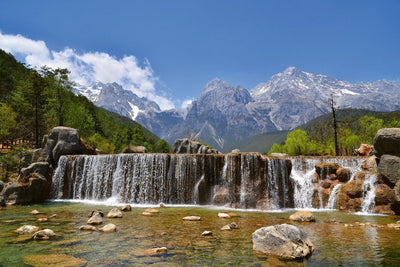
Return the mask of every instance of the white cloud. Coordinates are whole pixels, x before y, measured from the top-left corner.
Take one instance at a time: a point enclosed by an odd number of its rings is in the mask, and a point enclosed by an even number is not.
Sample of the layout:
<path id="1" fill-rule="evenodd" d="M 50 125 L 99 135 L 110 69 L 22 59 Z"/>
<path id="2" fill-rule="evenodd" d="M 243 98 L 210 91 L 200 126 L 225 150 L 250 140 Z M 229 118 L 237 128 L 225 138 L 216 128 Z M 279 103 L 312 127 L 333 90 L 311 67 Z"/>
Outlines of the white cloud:
<path id="1" fill-rule="evenodd" d="M 49 49 L 44 41 L 36 41 L 25 37 L 21 35 L 9 35 L 0 33 L 0 48 L 12 54 L 21 56 L 25 58 L 25 63 L 38 68 L 45 65 L 52 68 L 68 68 L 71 72 L 71 79 L 80 84 L 86 86 L 90 85 L 93 81 L 100 81 L 105 83 L 116 82 L 141 97 L 145 97 L 158 103 L 162 110 L 174 108 L 173 102 L 156 90 L 155 85 L 158 79 L 154 74 L 149 62 L 146 59 L 142 67 L 136 57 L 132 55 L 125 56 L 119 59 L 103 52 L 91 52 L 80 54 L 73 49 L 67 48 L 61 51 L 54 51 Z"/>

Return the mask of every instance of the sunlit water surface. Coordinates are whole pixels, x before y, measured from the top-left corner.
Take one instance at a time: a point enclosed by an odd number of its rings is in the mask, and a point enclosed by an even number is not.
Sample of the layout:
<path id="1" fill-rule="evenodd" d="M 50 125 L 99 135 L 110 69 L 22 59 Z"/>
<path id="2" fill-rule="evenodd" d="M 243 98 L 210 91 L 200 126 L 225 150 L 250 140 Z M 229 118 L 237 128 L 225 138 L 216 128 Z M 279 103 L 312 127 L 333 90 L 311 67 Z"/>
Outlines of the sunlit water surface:
<path id="1" fill-rule="evenodd" d="M 398 221 L 400 218 L 395 216 L 368 216 L 330 211 L 312 211 L 317 218 L 317 223 L 293 223 L 306 232 L 317 248 L 311 257 L 301 262 L 284 262 L 272 257 L 265 257 L 253 253 L 251 235 L 257 228 L 282 223 L 290 223 L 287 217 L 295 211 L 267 212 L 238 210 L 230 211 L 239 214 L 240 218 L 222 219 L 217 216 L 224 208 L 187 206 L 159 208 L 160 213 L 151 217 L 141 215 L 145 207 L 134 207 L 132 211 L 123 213 L 123 218 L 104 218 L 103 224 L 113 223 L 118 227 L 115 233 L 87 232 L 78 230 L 79 226 L 85 224 L 88 212 L 94 209 L 101 209 L 105 214 L 113 207 L 104 205 L 64 202 L 50 202 L 39 205 L 9 207 L 0 211 L 0 266 L 28 266 L 23 258 L 28 255 L 65 254 L 88 260 L 87 266 L 290 266 L 372 266 L 380 265 L 395 266 L 400 265 L 400 230 L 367 226 L 358 226 L 355 222 L 384 225 Z M 55 239 L 46 241 L 33 241 L 29 235 L 18 235 L 12 231 L 26 224 L 36 225 L 51 229 L 59 236 Z M 154 247 L 168 247 L 168 253 L 155 256 L 142 256 L 137 251 Z M 240 228 L 232 231 L 222 231 L 220 227 L 235 221 Z M 185 222 L 182 218 L 189 215 L 201 215 L 201 222 Z M 57 214 L 57 217 L 41 223 L 37 222 L 39 216 Z M 201 237 L 202 232 L 207 230 L 213 232 L 213 237 Z M 32 215 L 28 213 L 35 209 L 42 211 L 42 215 Z M 342 223 L 332 223 L 332 219 Z M 345 227 L 351 223 L 355 227 Z"/>

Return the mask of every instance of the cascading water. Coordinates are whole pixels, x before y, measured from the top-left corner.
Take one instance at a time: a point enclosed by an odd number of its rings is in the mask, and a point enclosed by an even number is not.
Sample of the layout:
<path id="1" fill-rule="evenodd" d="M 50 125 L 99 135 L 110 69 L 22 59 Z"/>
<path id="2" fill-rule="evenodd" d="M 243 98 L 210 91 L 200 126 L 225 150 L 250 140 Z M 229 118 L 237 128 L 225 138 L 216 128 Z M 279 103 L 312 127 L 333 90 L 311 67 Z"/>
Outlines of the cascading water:
<path id="1" fill-rule="evenodd" d="M 291 178 L 294 183 L 294 200 L 296 209 L 308 209 L 317 208 L 321 209 L 324 208 L 320 189 L 316 184 L 315 173 L 316 175 L 315 165 L 321 163 L 338 163 L 339 166 L 350 170 L 351 177 L 349 181 L 353 180 L 356 173 L 361 170 L 361 165 L 365 158 L 359 157 L 291 157 L 293 168 L 292 166 Z M 339 191 L 340 187 L 339 185 L 333 188 L 329 199 L 325 208 L 333 209 L 334 205 L 335 196 Z M 318 202 L 318 206 L 313 205 L 313 198 L 314 194 L 317 194 Z M 327 174 L 325 173 L 321 173 L 322 178 L 326 178 Z"/>
<path id="2" fill-rule="evenodd" d="M 336 184 L 332 190 L 331 194 L 330 194 L 328 202 L 326 206 L 327 209 L 335 209 L 335 203 L 336 205 L 335 200 L 336 196 L 338 193 L 342 185 L 343 184 L 337 184 L 337 186 Z"/>
<path id="3" fill-rule="evenodd" d="M 264 157 L 257 153 L 234 153 L 225 155 L 131 154 L 89 156 L 85 155 L 73 156 L 62 156 L 54 173 L 51 191 L 51 198 L 58 199 L 70 199 L 103 201 L 112 199 L 120 203 L 155 204 L 163 202 L 170 204 L 222 205 L 237 208 L 254 208 L 268 210 L 287 208 L 305 209 L 320 208 L 335 209 L 335 197 L 341 189 L 341 184 L 332 185 L 331 189 L 322 189 L 319 185 L 317 176 L 315 172 L 315 165 L 319 163 L 338 163 L 340 166 L 351 170 L 351 181 L 365 159 L 353 157 L 334 158 L 324 157 L 292 157 L 286 158 Z M 364 194 L 362 211 L 370 211 L 373 204 L 376 179 L 366 177 L 363 188 Z M 329 190 L 330 196 L 326 196 L 323 203 L 322 190 Z M 328 174 L 320 173 L 323 179 L 329 179 Z"/>
<path id="4" fill-rule="evenodd" d="M 84 155 L 74 156 L 62 156 L 53 177 L 51 193 L 51 198 L 58 199 L 71 199 L 104 201 L 110 199 L 123 203 L 157 204 L 161 202 L 172 204 L 209 204 L 224 205 L 237 208 L 259 208 L 266 209 L 268 200 L 274 199 L 274 208 L 290 207 L 291 185 L 289 177 L 290 169 L 286 169 L 286 159 L 271 159 L 267 160 L 256 153 L 246 153 L 244 154 L 211 155 L 126 154 L 91 156 Z M 277 187 L 278 193 L 272 192 L 277 188 L 265 185 L 271 179 L 278 179 L 280 183 Z M 270 166 L 275 166 L 282 169 L 274 171 L 278 174 L 265 173 Z"/>
<path id="5" fill-rule="evenodd" d="M 362 186 L 363 194 L 364 198 L 361 207 L 361 211 L 362 213 L 366 213 L 371 212 L 371 211 L 374 207 L 375 203 L 375 192 L 377 185 L 377 176 L 374 174 L 366 174 L 364 182 Z"/>

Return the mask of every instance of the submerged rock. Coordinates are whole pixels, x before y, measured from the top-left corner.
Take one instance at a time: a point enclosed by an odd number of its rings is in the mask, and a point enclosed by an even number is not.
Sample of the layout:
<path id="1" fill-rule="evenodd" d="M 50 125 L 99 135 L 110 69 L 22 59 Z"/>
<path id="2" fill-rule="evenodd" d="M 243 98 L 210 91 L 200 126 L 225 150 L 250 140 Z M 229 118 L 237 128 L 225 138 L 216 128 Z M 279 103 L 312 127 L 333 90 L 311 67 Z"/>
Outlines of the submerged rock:
<path id="1" fill-rule="evenodd" d="M 289 220 L 300 222 L 315 222 L 315 218 L 313 214 L 309 211 L 299 211 L 289 216 Z"/>
<path id="2" fill-rule="evenodd" d="M 84 231 L 95 231 L 99 230 L 94 226 L 92 225 L 83 225 L 79 227 L 79 230 Z"/>
<path id="3" fill-rule="evenodd" d="M 283 224 L 271 226 L 261 228 L 252 233 L 253 250 L 258 253 L 277 256 L 284 259 L 295 259 L 307 257 L 309 255 L 315 250 L 315 247 L 309 239 L 306 233 L 294 225 Z"/>
<path id="4" fill-rule="evenodd" d="M 19 234 L 32 234 L 40 230 L 41 228 L 41 227 L 30 225 L 26 225 L 19 227 L 15 232 Z"/>
<path id="5" fill-rule="evenodd" d="M 27 264 L 31 266 L 66 266 L 73 267 L 86 266 L 87 262 L 88 261 L 82 258 L 76 258 L 70 255 L 62 254 L 46 254 L 44 255 L 31 255 L 23 257 L 23 260 L 25 264 Z"/>
<path id="6" fill-rule="evenodd" d="M 132 254 L 136 256 L 154 256 L 167 253 L 168 249 L 165 247 L 155 247 L 157 248 L 145 249 L 139 249 L 132 251 Z"/>
<path id="7" fill-rule="evenodd" d="M 239 228 L 235 222 L 233 222 L 229 224 L 222 227 L 221 230 L 224 231 L 229 231 L 233 229 L 237 229 Z"/>
<path id="8" fill-rule="evenodd" d="M 201 217 L 199 216 L 187 216 L 182 219 L 185 221 L 200 221 L 201 219 Z"/>
<path id="9" fill-rule="evenodd" d="M 33 236 L 32 235 L 32 239 L 39 240 L 46 240 L 51 239 L 56 237 L 56 235 L 53 230 L 49 229 L 45 229 L 43 230 L 42 230 L 35 232 Z"/>

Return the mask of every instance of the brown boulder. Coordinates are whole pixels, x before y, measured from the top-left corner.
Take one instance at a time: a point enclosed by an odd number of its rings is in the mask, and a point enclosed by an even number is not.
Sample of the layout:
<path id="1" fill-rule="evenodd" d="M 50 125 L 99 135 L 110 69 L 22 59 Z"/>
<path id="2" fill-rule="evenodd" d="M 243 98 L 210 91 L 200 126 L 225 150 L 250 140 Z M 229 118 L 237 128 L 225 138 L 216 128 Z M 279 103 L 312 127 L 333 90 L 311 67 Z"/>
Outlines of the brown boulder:
<path id="1" fill-rule="evenodd" d="M 313 214 L 309 211 L 299 211 L 289 216 L 289 220 L 300 222 L 315 222 L 315 218 Z"/>
<path id="2" fill-rule="evenodd" d="M 378 184 L 376 189 L 375 192 L 375 204 L 378 205 L 385 205 L 391 203 L 395 200 L 395 193 L 393 189 L 392 189 L 388 186 L 384 184 Z"/>
<path id="3" fill-rule="evenodd" d="M 349 196 L 351 198 L 357 198 L 362 197 L 362 190 L 363 180 L 358 179 L 349 182 L 343 185 L 340 190 L 342 192 Z"/>
<path id="4" fill-rule="evenodd" d="M 350 169 L 346 168 L 338 168 L 336 172 L 337 177 L 339 181 L 339 182 L 346 183 L 348 182 L 351 177 L 351 173 Z"/>

